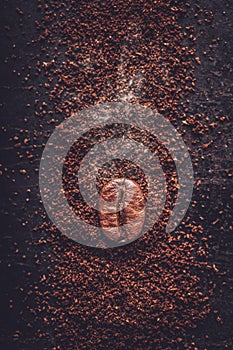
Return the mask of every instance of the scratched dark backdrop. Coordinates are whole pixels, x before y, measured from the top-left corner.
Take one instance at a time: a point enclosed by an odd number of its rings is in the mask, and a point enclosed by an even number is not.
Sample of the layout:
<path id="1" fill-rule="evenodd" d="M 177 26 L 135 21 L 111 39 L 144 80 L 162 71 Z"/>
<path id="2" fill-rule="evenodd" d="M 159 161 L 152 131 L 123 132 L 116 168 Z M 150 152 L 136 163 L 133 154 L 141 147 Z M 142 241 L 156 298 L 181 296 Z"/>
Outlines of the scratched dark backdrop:
<path id="1" fill-rule="evenodd" d="M 38 36 L 35 25 L 35 20 L 40 21 L 41 14 L 37 9 L 36 2 L 1 0 L 1 32 L 0 99 L 1 121 L 0 139 L 1 155 L 1 234 L 1 321 L 2 349 L 57 349 L 53 339 L 35 339 L 35 330 L 43 327 L 39 321 L 35 321 L 29 310 L 35 303 L 33 288 L 35 281 L 39 282 L 49 263 L 45 250 L 44 259 L 39 266 L 35 263 L 35 249 L 31 244 L 34 235 L 30 221 L 34 222 L 35 209 L 38 205 L 38 172 L 34 170 L 38 167 L 43 146 L 36 146 L 38 157 L 34 157 L 32 164 L 18 157 L 16 148 L 10 138 L 27 128 L 31 137 L 34 138 L 33 130 L 40 130 L 40 120 L 31 117 L 34 112 L 35 88 L 21 85 L 21 78 L 27 76 L 21 69 L 26 65 L 34 66 L 40 47 L 36 45 L 32 47 L 26 44 Z M 232 16 L 233 6 L 231 1 L 190 1 L 190 10 L 198 2 L 203 8 L 213 12 L 213 20 L 209 23 L 197 24 L 194 20 L 191 24 L 195 26 L 197 37 L 196 45 L 197 53 L 201 60 L 201 64 L 196 66 L 195 75 L 197 80 L 195 93 L 190 95 L 189 111 L 195 113 L 205 113 L 216 126 L 210 129 L 198 140 L 196 154 L 200 161 L 195 175 L 200 181 L 199 192 L 209 194 L 208 199 L 204 196 L 203 203 L 196 207 L 196 215 L 204 217 L 203 225 L 208 238 L 209 250 L 209 262 L 215 265 L 220 274 L 215 277 L 211 274 L 208 278 L 215 278 L 216 285 L 210 313 L 195 329 L 190 331 L 194 337 L 198 349 L 233 349 L 233 272 L 232 205 L 233 194 L 232 187 L 232 72 Z M 202 52 L 211 50 L 211 60 Z M 204 150 L 198 145 L 210 143 L 210 146 Z M 221 121 L 216 119 L 216 115 L 228 117 Z M 25 215 L 25 200 L 29 202 L 27 208 L 27 215 Z M 26 140 L 23 146 L 31 152 Z M 22 176 L 25 169 L 28 176 L 27 180 Z M 48 125 L 48 132 L 52 131 L 54 125 Z M 17 6 L 23 11 L 23 15 L 16 10 Z M 40 78 L 35 79 L 34 83 L 38 86 Z M 211 41 L 219 37 L 219 41 Z M 18 71 L 23 76 L 17 76 Z M 212 49 L 208 48 L 212 42 Z"/>

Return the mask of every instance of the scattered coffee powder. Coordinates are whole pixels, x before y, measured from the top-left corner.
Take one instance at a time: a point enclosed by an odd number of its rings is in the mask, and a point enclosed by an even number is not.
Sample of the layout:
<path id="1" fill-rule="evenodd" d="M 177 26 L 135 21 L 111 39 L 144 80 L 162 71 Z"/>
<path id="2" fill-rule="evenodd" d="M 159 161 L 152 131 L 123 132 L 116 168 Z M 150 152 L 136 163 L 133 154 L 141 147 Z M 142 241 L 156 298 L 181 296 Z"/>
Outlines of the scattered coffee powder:
<path id="1" fill-rule="evenodd" d="M 211 268 L 205 261 L 207 246 L 202 227 L 188 216 L 176 231 L 168 236 L 165 232 L 164 222 L 156 222 L 152 230 L 129 245 L 113 249 L 99 250 L 82 246 L 61 235 L 43 212 L 40 218 L 44 221 L 34 228 L 35 234 L 42 235 L 36 244 L 39 252 L 45 248 L 51 263 L 41 277 L 40 285 L 35 287 L 38 303 L 37 308 L 31 310 L 36 320 L 43 320 L 44 326 L 39 328 L 36 337 L 52 339 L 54 349 L 86 349 L 90 350 L 107 349 L 195 349 L 195 340 L 186 339 L 187 327 L 193 327 L 208 314 L 212 285 L 205 287 L 201 284 L 202 273 Z M 188 98 L 195 88 L 194 62 L 200 65 L 200 59 L 196 56 L 194 27 L 182 28 L 179 22 L 180 16 L 185 16 L 189 6 L 181 1 L 152 1 L 148 0 L 128 1 L 61 1 L 49 0 L 45 2 L 38 0 L 38 11 L 43 11 L 43 21 L 37 23 L 39 36 L 37 44 L 42 48 L 37 56 L 36 74 L 42 78 L 35 102 L 35 113 L 40 125 L 31 137 L 35 144 L 43 137 L 48 138 L 55 125 L 78 110 L 106 101 L 115 101 L 121 98 L 152 108 L 168 118 L 175 125 L 180 121 L 198 135 L 203 133 L 206 126 L 204 115 L 188 116 Z M 143 186 L 131 178 L 126 184 L 135 188 L 135 208 L 130 206 L 124 211 L 125 218 L 136 215 L 140 220 L 137 228 L 132 230 L 133 234 L 138 234 L 143 221 L 143 211 L 140 204 L 144 197 Z M 111 179 L 100 188 L 103 198 L 114 193 L 113 185 L 122 185 L 122 177 Z M 29 142 L 28 136 L 21 142 L 26 129 L 14 138 L 16 149 Z M 109 222 L 101 213 L 100 222 L 105 234 L 109 235 Z M 211 15 L 203 11 L 197 5 L 196 12 L 207 22 L 211 20 Z M 37 266 L 43 265 L 42 252 L 34 255 Z M 27 149 L 27 159 L 34 159 L 33 150 Z M 22 176 L 27 176 L 27 170 L 21 169 Z M 64 187 L 69 197 L 68 182 Z M 50 133 L 43 132 L 51 124 Z"/>

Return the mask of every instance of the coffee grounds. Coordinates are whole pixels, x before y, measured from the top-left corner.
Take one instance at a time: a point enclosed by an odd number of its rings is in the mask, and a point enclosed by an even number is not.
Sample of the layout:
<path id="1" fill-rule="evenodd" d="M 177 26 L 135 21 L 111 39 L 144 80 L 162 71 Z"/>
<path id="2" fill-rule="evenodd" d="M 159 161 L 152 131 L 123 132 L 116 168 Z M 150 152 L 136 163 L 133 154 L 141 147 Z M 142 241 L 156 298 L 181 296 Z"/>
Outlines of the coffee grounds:
<path id="1" fill-rule="evenodd" d="M 202 227 L 188 216 L 178 229 L 170 235 L 165 234 L 164 222 L 157 223 L 150 232 L 129 245 L 114 249 L 99 250 L 82 246 L 61 235 L 43 212 L 43 222 L 34 228 L 35 234 L 43 236 L 34 244 L 39 248 L 49 245 L 49 256 L 51 264 L 41 278 L 40 285 L 35 288 L 37 295 L 38 306 L 32 311 L 36 320 L 43 320 L 44 325 L 36 335 L 39 339 L 53 337 L 54 349 L 174 349 L 195 349 L 195 340 L 190 341 L 186 339 L 187 328 L 193 327 L 208 314 L 212 286 L 202 286 L 202 274 L 213 267 L 206 264 L 207 246 Z M 38 10 L 43 11 L 43 22 L 37 23 L 39 36 L 37 43 L 42 48 L 37 57 L 37 75 L 43 79 L 35 101 L 35 114 L 39 121 L 42 131 L 35 130 L 35 139 L 49 124 L 53 125 L 81 109 L 103 102 L 116 101 L 122 98 L 151 108 L 165 116 L 175 125 L 180 121 L 198 135 L 202 133 L 206 125 L 202 123 L 202 115 L 188 116 L 188 97 L 195 89 L 194 63 L 201 63 L 195 52 L 195 33 L 192 27 L 183 28 L 179 23 L 179 18 L 185 15 L 189 5 L 179 1 L 91 1 L 66 1 L 62 2 L 49 0 L 45 3 L 38 0 Z M 42 264 L 39 256 L 35 254 L 35 264 Z M 15 138 L 15 147 L 19 147 L 19 140 Z M 41 91 L 46 91 L 46 102 Z M 22 169 L 20 174 L 25 175 L 27 170 Z M 206 21 L 212 20 L 205 13 Z M 27 144 L 26 137 L 22 143 Z"/>

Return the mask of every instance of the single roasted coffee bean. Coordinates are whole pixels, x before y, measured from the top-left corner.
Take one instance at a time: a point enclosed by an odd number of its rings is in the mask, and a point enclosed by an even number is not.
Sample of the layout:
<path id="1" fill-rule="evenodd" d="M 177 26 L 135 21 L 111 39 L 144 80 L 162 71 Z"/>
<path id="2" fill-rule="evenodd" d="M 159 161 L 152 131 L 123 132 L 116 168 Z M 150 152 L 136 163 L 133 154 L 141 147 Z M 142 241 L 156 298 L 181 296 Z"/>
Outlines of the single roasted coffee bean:
<path id="1" fill-rule="evenodd" d="M 136 239 L 141 233 L 145 218 L 145 206 L 146 200 L 140 187 L 135 181 L 129 179 L 121 178 L 112 180 L 102 188 L 99 203 L 100 223 L 104 233 L 111 241 L 119 242 L 119 244 L 128 243 Z"/>

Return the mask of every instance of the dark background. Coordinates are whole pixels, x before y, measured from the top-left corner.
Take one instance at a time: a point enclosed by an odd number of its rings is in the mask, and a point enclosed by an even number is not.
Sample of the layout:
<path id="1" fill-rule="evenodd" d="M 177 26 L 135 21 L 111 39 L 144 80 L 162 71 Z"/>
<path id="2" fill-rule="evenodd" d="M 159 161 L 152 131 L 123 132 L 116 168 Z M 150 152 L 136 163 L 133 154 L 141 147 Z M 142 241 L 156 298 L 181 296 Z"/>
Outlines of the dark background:
<path id="1" fill-rule="evenodd" d="M 25 132 L 25 139 L 29 135 L 33 139 L 33 130 L 40 130 L 40 122 L 33 116 L 35 93 L 34 87 L 22 85 L 22 81 L 28 74 L 22 68 L 29 64 L 34 67 L 40 47 L 27 44 L 38 35 L 35 25 L 35 20 L 40 20 L 40 14 L 37 10 L 36 3 L 27 1 L 12 1 L 1 0 L 1 23 L 0 106 L 2 127 L 0 131 L 1 163 L 1 257 L 2 266 L 1 273 L 1 318 L 2 349 L 52 349 L 55 345 L 49 339 L 43 340 L 34 339 L 34 331 L 42 326 L 33 320 L 29 308 L 35 304 L 34 294 L 29 292 L 39 280 L 49 262 L 45 253 L 44 265 L 36 266 L 34 257 L 35 249 L 31 244 L 34 238 L 33 229 L 35 219 L 34 209 L 38 204 L 38 169 L 43 141 L 36 148 L 31 144 L 21 146 L 33 151 L 33 159 L 30 164 L 26 158 L 20 159 L 17 150 L 11 139 L 16 134 Z M 196 27 L 197 37 L 196 48 L 202 64 L 196 66 L 196 92 L 190 96 L 190 110 L 194 113 L 204 113 L 209 116 L 209 124 L 218 123 L 202 136 L 197 136 L 196 156 L 199 160 L 194 176 L 201 181 L 198 192 L 193 194 L 200 204 L 195 208 L 197 216 L 203 216 L 205 232 L 208 238 L 210 263 L 215 265 L 219 273 L 215 278 L 216 287 L 209 316 L 192 332 L 200 349 L 233 349 L 233 276 L 232 201 L 233 197 L 232 184 L 232 95 L 232 17 L 233 5 L 231 1 L 203 1 L 197 2 L 205 8 L 213 11 L 213 22 L 199 25 L 193 22 Z M 24 11 L 23 16 L 15 10 L 17 6 Z M 211 143 L 205 150 L 198 145 Z M 227 116 L 224 120 L 216 120 L 216 116 Z M 201 193 L 209 195 L 200 202 Z M 202 52 L 211 50 L 210 55 L 205 56 Z M 196 1 L 190 1 L 190 10 Z M 40 84 L 39 78 L 35 79 L 35 84 Z M 54 126 L 48 126 L 48 131 L 52 130 Z M 26 169 L 26 174 L 19 171 Z M 211 42 L 219 37 L 219 41 Z M 6 26 L 11 26 L 10 32 Z M 20 77 L 16 72 L 21 72 Z M 208 47 L 212 43 L 212 48 Z"/>

